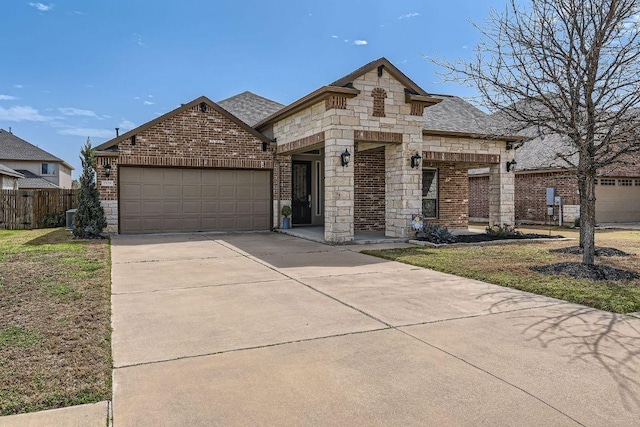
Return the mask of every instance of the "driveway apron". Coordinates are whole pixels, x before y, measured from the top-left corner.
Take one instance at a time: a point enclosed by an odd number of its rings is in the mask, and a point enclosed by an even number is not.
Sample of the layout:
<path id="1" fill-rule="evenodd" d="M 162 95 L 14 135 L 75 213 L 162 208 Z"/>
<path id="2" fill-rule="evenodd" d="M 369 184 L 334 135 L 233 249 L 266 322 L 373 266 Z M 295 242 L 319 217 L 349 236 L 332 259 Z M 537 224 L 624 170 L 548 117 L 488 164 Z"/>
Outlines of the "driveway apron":
<path id="1" fill-rule="evenodd" d="M 259 233 L 226 235 L 208 234 L 117 236 L 112 239 L 112 307 L 114 375 L 113 426 L 346 425 L 634 425 L 640 418 L 640 320 L 595 310 L 536 295 L 367 256 L 343 246 L 327 246 L 279 234 Z"/>

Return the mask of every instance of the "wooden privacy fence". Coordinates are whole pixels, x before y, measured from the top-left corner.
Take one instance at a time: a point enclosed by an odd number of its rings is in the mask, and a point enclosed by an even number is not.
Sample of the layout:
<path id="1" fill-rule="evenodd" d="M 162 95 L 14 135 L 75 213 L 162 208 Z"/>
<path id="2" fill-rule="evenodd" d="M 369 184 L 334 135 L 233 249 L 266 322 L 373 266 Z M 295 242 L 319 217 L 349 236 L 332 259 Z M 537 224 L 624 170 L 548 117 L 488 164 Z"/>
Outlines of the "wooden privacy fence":
<path id="1" fill-rule="evenodd" d="M 55 226 L 64 224 L 64 214 L 67 210 L 77 208 L 77 202 L 78 190 L 68 189 L 47 189 L 45 190 L 0 190 L 0 229 L 6 229 L 10 230 L 44 228 L 48 226 Z"/>

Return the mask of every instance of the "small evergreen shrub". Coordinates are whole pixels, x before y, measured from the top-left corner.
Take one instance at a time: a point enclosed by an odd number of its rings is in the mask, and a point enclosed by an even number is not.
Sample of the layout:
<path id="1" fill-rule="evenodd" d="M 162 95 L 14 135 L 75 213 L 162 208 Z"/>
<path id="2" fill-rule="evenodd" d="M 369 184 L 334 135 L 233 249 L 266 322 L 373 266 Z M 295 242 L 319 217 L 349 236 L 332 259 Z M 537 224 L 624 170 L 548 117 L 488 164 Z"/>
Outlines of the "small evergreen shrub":
<path id="1" fill-rule="evenodd" d="M 456 242 L 456 238 L 446 227 L 442 227 L 436 224 L 429 223 L 425 223 L 422 229 L 418 230 L 416 233 L 416 237 L 420 240 L 422 240 L 437 244 L 454 243 Z"/>
<path id="2" fill-rule="evenodd" d="M 80 180 L 80 193 L 78 199 L 78 207 L 74 216 L 74 228 L 72 230 L 74 237 L 86 239 L 91 238 L 103 238 L 101 233 L 107 225 L 104 211 L 100 203 L 99 197 L 99 193 L 96 186 L 95 171 L 95 155 L 88 137 L 87 141 L 81 152 L 80 160 L 81 159 L 83 171 Z"/>

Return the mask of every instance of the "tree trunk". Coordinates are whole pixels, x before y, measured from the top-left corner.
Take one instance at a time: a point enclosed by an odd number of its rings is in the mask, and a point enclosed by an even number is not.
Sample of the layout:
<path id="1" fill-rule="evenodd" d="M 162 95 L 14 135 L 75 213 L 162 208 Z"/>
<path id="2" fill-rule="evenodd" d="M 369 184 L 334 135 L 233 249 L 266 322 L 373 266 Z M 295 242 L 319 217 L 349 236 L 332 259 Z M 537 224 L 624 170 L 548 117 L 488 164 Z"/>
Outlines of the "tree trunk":
<path id="1" fill-rule="evenodd" d="M 595 259 L 595 227 L 596 223 L 595 212 L 595 173 L 587 173 L 580 181 L 580 221 L 581 225 L 580 232 L 580 244 L 583 250 L 583 258 L 582 263 L 592 265 Z"/>

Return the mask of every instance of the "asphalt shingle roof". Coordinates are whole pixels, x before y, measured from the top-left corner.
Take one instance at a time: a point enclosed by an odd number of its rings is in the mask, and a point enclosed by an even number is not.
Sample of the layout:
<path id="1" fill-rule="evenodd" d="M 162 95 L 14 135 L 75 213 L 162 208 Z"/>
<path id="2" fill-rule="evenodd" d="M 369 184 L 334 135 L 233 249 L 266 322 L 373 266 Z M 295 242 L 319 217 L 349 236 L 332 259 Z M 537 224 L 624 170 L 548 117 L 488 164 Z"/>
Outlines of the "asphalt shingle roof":
<path id="1" fill-rule="evenodd" d="M 15 170 L 20 173 L 25 177 L 18 180 L 18 189 L 32 189 L 61 188 L 32 172 L 27 170 Z"/>
<path id="2" fill-rule="evenodd" d="M 485 113 L 466 101 L 459 97 L 453 96 L 443 96 L 442 102 L 432 106 L 425 108 L 423 116 L 424 120 L 423 129 L 428 130 L 442 132 L 453 132 L 482 135 L 503 134 L 503 125 L 491 116 Z"/>
<path id="3" fill-rule="evenodd" d="M 27 160 L 64 162 L 61 159 L 18 137 L 0 128 L 0 160 Z"/>
<path id="4" fill-rule="evenodd" d="M 23 176 L 24 175 L 2 164 L 0 164 L 0 175 L 12 176 L 15 177 L 22 178 Z"/>
<path id="5" fill-rule="evenodd" d="M 252 127 L 260 121 L 273 114 L 284 107 L 284 105 L 260 96 L 248 91 L 244 92 L 218 102 L 217 104 L 241 120 L 248 125 Z"/>

